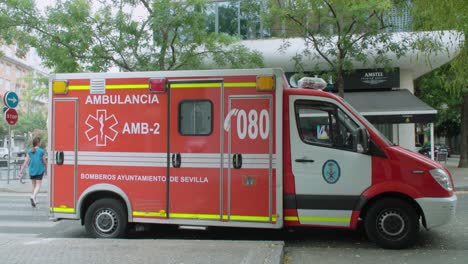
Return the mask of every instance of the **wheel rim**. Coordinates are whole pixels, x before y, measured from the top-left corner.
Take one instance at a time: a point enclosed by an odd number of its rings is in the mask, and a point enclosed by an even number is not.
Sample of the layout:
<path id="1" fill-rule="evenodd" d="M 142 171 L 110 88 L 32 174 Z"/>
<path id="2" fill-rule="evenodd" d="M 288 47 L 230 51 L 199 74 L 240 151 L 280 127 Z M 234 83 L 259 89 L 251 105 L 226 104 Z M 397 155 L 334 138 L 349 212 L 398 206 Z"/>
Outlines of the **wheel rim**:
<path id="1" fill-rule="evenodd" d="M 113 210 L 109 209 L 103 209 L 96 214 L 95 221 L 95 227 L 97 231 L 103 234 L 111 234 L 117 229 L 118 223 L 118 219 L 116 214 Z"/>
<path id="2" fill-rule="evenodd" d="M 407 227 L 407 223 L 408 221 L 407 217 L 400 212 L 396 210 L 386 210 L 380 214 L 377 220 L 377 224 L 379 232 L 388 238 L 393 240 L 398 239 L 405 235 Z"/>

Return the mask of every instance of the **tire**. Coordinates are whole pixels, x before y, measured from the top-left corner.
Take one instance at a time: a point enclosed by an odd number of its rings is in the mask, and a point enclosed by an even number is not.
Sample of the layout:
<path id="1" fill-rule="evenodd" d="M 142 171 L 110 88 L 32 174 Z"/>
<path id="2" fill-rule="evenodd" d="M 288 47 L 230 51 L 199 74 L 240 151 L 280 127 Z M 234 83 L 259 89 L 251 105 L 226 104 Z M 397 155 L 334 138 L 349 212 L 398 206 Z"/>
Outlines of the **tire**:
<path id="1" fill-rule="evenodd" d="M 127 214 L 122 203 L 114 199 L 107 198 L 95 201 L 88 209 L 85 215 L 85 228 L 88 235 L 94 238 L 120 238 L 125 237 L 128 225 Z"/>
<path id="2" fill-rule="evenodd" d="M 384 198 L 386 199 L 379 200 L 372 204 L 367 213 L 364 220 L 365 228 L 368 238 L 382 248 L 395 249 L 401 249 L 410 247 L 414 245 L 418 238 L 420 226 L 419 217 L 414 208 L 408 203 L 402 200 L 395 198 Z"/>
<path id="3" fill-rule="evenodd" d="M 5 154 L 3 157 L 3 159 L 7 159 L 8 158 L 8 154 Z"/>

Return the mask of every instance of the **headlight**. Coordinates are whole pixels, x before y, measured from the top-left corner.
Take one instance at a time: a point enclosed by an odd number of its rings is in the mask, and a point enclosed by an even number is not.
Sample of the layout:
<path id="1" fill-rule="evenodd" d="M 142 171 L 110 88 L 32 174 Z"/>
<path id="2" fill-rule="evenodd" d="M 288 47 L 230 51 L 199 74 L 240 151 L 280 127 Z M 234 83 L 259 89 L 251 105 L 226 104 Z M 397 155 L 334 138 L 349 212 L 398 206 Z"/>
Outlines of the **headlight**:
<path id="1" fill-rule="evenodd" d="M 453 191 L 453 188 L 450 179 L 448 175 L 444 170 L 440 169 L 433 169 L 429 171 L 432 176 L 442 187 L 448 191 Z"/>

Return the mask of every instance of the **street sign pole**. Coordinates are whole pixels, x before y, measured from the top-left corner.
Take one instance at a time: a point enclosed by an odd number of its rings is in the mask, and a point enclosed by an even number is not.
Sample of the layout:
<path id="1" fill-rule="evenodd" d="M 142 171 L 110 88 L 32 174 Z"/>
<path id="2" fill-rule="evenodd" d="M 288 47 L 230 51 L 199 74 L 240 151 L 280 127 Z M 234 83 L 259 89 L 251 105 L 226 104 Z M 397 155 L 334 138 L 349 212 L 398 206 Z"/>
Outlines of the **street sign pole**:
<path id="1" fill-rule="evenodd" d="M 11 151 L 11 125 L 8 124 L 8 160 L 7 165 L 8 169 L 7 180 L 7 184 L 9 184 L 10 180 L 10 167 Z"/>
<path id="2" fill-rule="evenodd" d="M 18 105 L 19 101 L 19 97 L 18 96 L 15 92 L 11 91 L 7 91 L 4 95 L 3 100 L 4 103 L 7 108 L 4 111 L 4 118 L 6 121 L 8 125 L 8 152 L 9 152 L 8 156 L 7 167 L 8 167 L 7 184 L 9 184 L 10 180 L 10 175 L 11 156 L 12 152 L 11 151 L 11 143 L 12 139 L 11 132 L 11 126 L 16 124 L 18 120 L 18 114 L 16 110 L 15 109 Z"/>

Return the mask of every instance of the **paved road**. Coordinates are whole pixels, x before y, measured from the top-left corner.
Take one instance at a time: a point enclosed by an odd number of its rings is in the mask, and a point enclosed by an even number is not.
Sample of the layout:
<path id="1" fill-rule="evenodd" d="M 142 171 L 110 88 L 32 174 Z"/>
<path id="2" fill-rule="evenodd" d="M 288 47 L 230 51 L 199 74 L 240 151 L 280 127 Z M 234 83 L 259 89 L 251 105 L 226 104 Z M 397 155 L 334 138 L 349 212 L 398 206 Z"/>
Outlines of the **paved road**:
<path id="1" fill-rule="evenodd" d="M 7 237 L 5 236 L 14 237 L 37 237 L 42 234 L 46 234 L 52 230 L 58 223 L 49 221 L 47 205 L 46 194 L 41 194 L 37 197 L 39 203 L 36 208 L 32 208 L 29 199 L 29 195 L 26 193 L 0 193 L 0 237 Z"/>
<path id="2" fill-rule="evenodd" d="M 383 250 L 378 248 L 367 240 L 364 235 L 356 232 L 338 231 L 336 230 L 327 232 L 322 230 L 308 231 L 304 231 L 297 235 L 285 239 L 285 263 L 289 264 L 330 263 L 344 263 L 348 264 L 352 263 L 361 264 L 390 263 L 395 264 L 399 263 L 412 264 L 438 264 L 442 263 L 447 264 L 464 264 L 468 263 L 468 192 L 458 194 L 458 204 L 456 217 L 450 224 L 428 231 L 422 231 L 420 241 L 415 248 L 404 250 Z"/>
<path id="3" fill-rule="evenodd" d="M 40 194 L 37 208 L 31 208 L 28 193 L 0 193 L 0 263 L 37 264 L 91 264 L 114 263 L 139 264 L 168 263 L 189 263 L 193 264 L 218 263 L 236 264 L 240 263 L 251 264 L 278 264 L 282 262 L 283 247 L 284 243 L 280 241 L 259 241 L 205 240 L 189 239 L 189 240 L 153 238 L 148 233 L 134 232 L 129 239 L 86 239 L 84 229 L 78 221 L 69 221 L 51 222 L 48 218 L 46 194 Z"/>
<path id="4" fill-rule="evenodd" d="M 277 259 L 278 253 L 272 257 L 271 252 L 279 252 L 284 240 L 284 264 L 319 263 L 346 263 L 373 264 L 377 262 L 384 263 L 444 263 L 465 264 L 468 257 L 468 191 L 458 193 L 459 201 L 456 219 L 448 225 L 426 232 L 422 231 L 420 243 L 413 249 L 396 251 L 379 249 L 360 232 L 340 230 L 314 229 L 303 229 L 292 232 L 288 231 L 248 229 L 226 229 L 214 228 L 207 231 L 198 231 L 178 230 L 169 226 L 162 226 L 148 232 L 133 232 L 127 240 L 97 240 L 85 238 L 84 229 L 78 221 L 62 221 L 55 223 L 48 220 L 46 204 L 46 192 L 39 195 L 39 206 L 35 209 L 31 208 L 28 200 L 30 183 L 21 184 L 16 180 L 9 184 L 2 178 L 0 187 L 9 192 L 0 192 L 0 256 L 9 258 L 1 258 L 0 263 L 64 263 L 42 257 L 39 261 L 32 261 L 35 253 L 42 256 L 55 246 L 60 249 L 49 252 L 49 256 L 66 256 L 67 263 L 106 263 L 121 256 L 125 263 L 265 263 L 265 259 Z M 109 248 L 109 253 L 114 255 L 110 258 L 92 257 L 80 258 L 84 253 L 97 248 Z M 467 186 L 468 174 L 465 170 L 456 170 L 456 185 Z M 23 255 L 25 251 L 22 246 L 35 244 L 30 255 Z M 126 259 L 130 255 L 145 254 L 149 259 Z M 448 167 L 454 168 L 455 164 L 449 160 Z M 146 253 L 145 248 L 154 248 Z M 155 255 L 159 257 L 158 261 L 154 262 Z M 70 247 L 74 251 L 66 251 Z M 209 256 L 208 260 L 202 256 Z M 257 255 L 262 257 L 253 259 Z"/>

